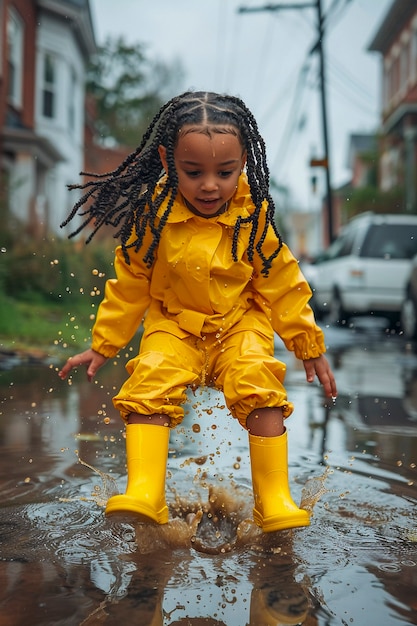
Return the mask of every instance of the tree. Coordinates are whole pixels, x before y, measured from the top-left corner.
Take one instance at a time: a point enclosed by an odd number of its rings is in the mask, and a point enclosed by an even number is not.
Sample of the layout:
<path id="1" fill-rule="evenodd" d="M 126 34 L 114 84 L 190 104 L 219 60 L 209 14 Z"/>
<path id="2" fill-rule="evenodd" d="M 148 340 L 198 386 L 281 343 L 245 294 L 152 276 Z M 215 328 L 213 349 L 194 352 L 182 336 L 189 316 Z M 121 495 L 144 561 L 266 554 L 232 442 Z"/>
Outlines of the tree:
<path id="1" fill-rule="evenodd" d="M 178 91 L 178 87 L 183 79 L 183 69 L 179 61 L 174 61 L 169 65 L 159 61 L 150 59 L 147 55 L 143 44 L 129 45 L 122 37 L 114 38 L 108 37 L 91 62 L 87 72 L 87 90 L 95 99 L 97 116 L 96 130 L 103 144 L 118 144 L 130 147 L 136 146 L 153 116 L 164 102 Z"/>

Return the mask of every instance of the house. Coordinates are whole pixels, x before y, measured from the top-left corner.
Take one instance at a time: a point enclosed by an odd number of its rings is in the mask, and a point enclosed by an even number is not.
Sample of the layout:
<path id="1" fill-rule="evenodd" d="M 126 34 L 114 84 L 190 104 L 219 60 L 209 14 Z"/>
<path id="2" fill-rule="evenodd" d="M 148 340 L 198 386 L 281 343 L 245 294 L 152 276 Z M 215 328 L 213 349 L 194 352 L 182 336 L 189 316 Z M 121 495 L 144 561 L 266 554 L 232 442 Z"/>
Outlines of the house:
<path id="1" fill-rule="evenodd" d="M 390 191 L 399 187 L 403 192 L 405 211 L 417 213 L 417 179 L 416 175 L 417 159 L 417 3 L 413 0 L 394 0 L 392 3 L 369 46 L 369 50 L 382 54 L 382 95 L 381 136 L 379 179 L 379 186 L 382 191 Z"/>
<path id="2" fill-rule="evenodd" d="M 376 182 L 374 178 L 375 174 L 377 147 L 377 139 L 376 134 L 353 133 L 350 135 L 347 162 L 347 167 L 351 170 L 352 175 L 351 185 L 353 189 L 375 184 Z"/>
<path id="3" fill-rule="evenodd" d="M 378 142 L 376 134 L 360 133 L 352 133 L 349 138 L 349 142 L 346 166 L 351 172 L 351 178 L 342 185 L 335 189 L 333 197 L 335 232 L 339 232 L 342 227 L 355 215 L 359 212 L 370 211 L 375 210 L 375 195 L 368 194 L 361 196 L 360 205 L 358 209 L 357 202 L 352 201 L 354 193 L 361 189 L 376 189 L 377 182 L 378 154 Z"/>
<path id="4" fill-rule="evenodd" d="M 85 72 L 89 58 L 96 50 L 89 0 L 1 0 L 0 7 L 0 163 L 1 172 L 0 224 L 16 222 L 18 227 L 31 236 L 42 237 L 60 232 L 60 224 L 68 212 L 73 201 L 65 186 L 79 180 L 79 173 L 84 167 Z"/>

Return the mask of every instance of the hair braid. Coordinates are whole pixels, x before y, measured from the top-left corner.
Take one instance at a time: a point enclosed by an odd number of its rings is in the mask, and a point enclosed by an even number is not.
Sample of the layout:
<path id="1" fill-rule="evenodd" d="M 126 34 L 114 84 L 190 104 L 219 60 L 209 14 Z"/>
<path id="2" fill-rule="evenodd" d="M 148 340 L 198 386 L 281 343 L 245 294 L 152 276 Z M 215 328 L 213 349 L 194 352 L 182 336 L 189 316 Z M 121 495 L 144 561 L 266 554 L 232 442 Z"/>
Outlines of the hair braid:
<path id="1" fill-rule="evenodd" d="M 142 249 L 145 233 L 151 231 L 151 242 L 143 257 L 148 267 L 152 266 L 160 239 L 178 192 L 178 179 L 175 166 L 174 151 L 177 143 L 179 130 L 185 125 L 229 126 L 235 128 L 247 156 L 246 169 L 254 210 L 248 218 L 239 217 L 235 223 L 232 241 L 232 256 L 237 262 L 237 249 L 240 229 L 243 223 L 249 223 L 251 228 L 247 252 L 248 257 L 251 262 L 256 251 L 262 261 L 262 273 L 267 276 L 273 260 L 279 253 L 283 243 L 274 220 L 275 206 L 269 190 L 270 175 L 267 164 L 265 143 L 259 132 L 257 123 L 252 113 L 239 98 L 206 92 L 186 92 L 166 102 L 152 120 L 138 147 L 114 170 L 105 174 L 80 173 L 93 179 L 81 184 L 69 185 L 69 189 L 79 189 L 85 191 L 61 226 L 65 226 L 78 215 L 84 220 L 69 237 L 75 236 L 93 221 L 95 226 L 87 239 L 87 243 L 104 224 L 117 228 L 114 236 L 120 239 L 126 262 L 129 263 L 128 249 L 133 247 L 136 252 Z M 265 256 L 263 249 L 267 231 L 271 226 L 277 238 L 277 247 L 269 257 Z M 159 145 L 165 146 L 168 169 L 165 182 L 156 194 L 156 188 L 163 173 L 159 152 Z M 265 201 L 266 209 L 263 230 L 259 233 L 259 218 Z M 163 215 L 158 209 L 168 199 Z"/>

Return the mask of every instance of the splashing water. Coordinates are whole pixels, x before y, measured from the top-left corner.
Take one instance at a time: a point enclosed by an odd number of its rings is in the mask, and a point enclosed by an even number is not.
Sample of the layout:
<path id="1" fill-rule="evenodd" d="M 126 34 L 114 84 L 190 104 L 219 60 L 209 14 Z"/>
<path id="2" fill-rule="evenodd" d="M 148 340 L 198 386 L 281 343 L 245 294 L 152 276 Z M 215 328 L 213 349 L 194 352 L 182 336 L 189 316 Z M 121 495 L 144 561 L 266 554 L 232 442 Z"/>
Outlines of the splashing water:
<path id="1" fill-rule="evenodd" d="M 206 501 L 196 494 L 183 495 L 172 489 L 174 499 L 169 503 L 170 519 L 169 524 L 159 525 L 140 523 L 131 518 L 129 522 L 135 527 L 136 543 L 140 553 L 144 554 L 166 548 L 181 548 L 188 547 L 205 554 L 224 554 L 238 548 L 262 543 L 266 535 L 254 522 L 252 518 L 253 497 L 251 489 L 232 483 L 226 486 L 203 483 L 204 491 L 208 492 Z M 90 499 L 103 508 L 109 498 L 118 493 L 117 483 L 113 477 L 85 462 L 77 455 L 81 464 L 100 476 L 102 484 L 95 486 Z M 312 513 L 315 505 L 326 492 L 325 482 L 331 470 L 327 467 L 323 475 L 310 478 L 303 489 L 301 507 Z"/>
<path id="2" fill-rule="evenodd" d="M 322 496 L 323 496 L 330 491 L 326 488 L 325 483 L 329 475 L 333 471 L 328 467 L 327 467 L 322 475 L 309 478 L 302 490 L 300 507 L 312 513 L 315 506 Z"/>
<path id="3" fill-rule="evenodd" d="M 100 476 L 103 485 L 96 485 L 93 492 L 91 494 L 91 498 L 80 497 L 79 500 L 84 501 L 94 501 L 99 507 L 105 507 L 107 501 L 110 497 L 119 493 L 118 487 L 116 481 L 113 477 L 82 460 L 76 451 L 78 462 Z M 73 499 L 63 498 L 58 499 L 63 502 L 68 502 L 73 501 Z"/>

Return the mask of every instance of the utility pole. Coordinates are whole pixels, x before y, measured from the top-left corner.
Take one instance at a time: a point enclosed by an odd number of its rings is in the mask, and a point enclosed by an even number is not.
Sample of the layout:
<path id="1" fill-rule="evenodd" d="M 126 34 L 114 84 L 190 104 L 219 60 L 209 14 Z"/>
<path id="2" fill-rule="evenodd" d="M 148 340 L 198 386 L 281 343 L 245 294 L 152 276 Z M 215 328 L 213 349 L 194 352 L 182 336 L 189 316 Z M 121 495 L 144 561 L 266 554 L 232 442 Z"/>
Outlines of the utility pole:
<path id="1" fill-rule="evenodd" d="M 319 57 L 319 69 L 322 119 L 323 144 L 324 154 L 323 158 L 312 160 L 310 164 L 313 167 L 323 167 L 325 170 L 326 186 L 327 228 L 329 243 L 333 241 L 334 237 L 333 214 L 333 201 L 331 185 L 328 129 L 326 92 L 326 81 L 324 51 L 323 41 L 324 37 L 324 24 L 322 12 L 321 0 L 315 0 L 315 2 L 310 2 L 295 4 L 286 3 L 277 5 L 269 4 L 262 7 L 239 7 L 238 13 L 244 13 L 264 11 L 275 11 L 279 10 L 315 8 L 317 13 L 317 41 L 311 50 L 310 54 L 317 52 Z"/>

